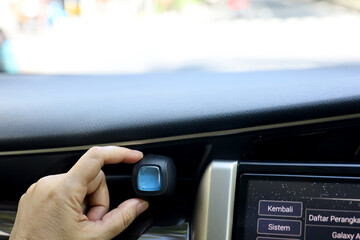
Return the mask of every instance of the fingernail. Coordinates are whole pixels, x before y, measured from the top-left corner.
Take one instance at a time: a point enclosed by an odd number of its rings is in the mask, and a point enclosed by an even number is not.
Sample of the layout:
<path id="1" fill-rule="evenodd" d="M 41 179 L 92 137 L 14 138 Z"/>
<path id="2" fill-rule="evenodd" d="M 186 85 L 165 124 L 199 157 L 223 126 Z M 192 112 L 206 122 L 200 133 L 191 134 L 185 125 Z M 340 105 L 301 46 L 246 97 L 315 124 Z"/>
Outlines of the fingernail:
<path id="1" fill-rule="evenodd" d="M 146 201 L 141 201 L 141 202 L 137 204 L 137 215 L 139 215 L 145 211 L 149 206 L 149 203 Z"/>
<path id="2" fill-rule="evenodd" d="M 133 152 L 141 158 L 143 157 L 143 153 L 140 151 L 136 150 L 132 150 Z"/>

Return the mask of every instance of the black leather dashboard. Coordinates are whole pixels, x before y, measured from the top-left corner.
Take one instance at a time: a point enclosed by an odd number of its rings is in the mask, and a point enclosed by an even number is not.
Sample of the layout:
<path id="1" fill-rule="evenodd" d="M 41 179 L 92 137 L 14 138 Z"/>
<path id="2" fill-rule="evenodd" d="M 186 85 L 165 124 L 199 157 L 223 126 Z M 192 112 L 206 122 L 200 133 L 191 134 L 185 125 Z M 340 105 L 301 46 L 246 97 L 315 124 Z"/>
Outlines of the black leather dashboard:
<path id="1" fill-rule="evenodd" d="M 292 70 L 234 73 L 215 73 L 200 71 L 187 71 L 171 73 L 158 73 L 138 75 L 105 75 L 100 76 L 68 75 L 51 76 L 43 75 L 0 75 L 0 151 L 11 151 L 33 149 L 52 148 L 107 143 L 173 136 L 274 124 L 360 113 L 360 68 L 356 66 L 339 66 L 335 67 L 301 70 Z"/>

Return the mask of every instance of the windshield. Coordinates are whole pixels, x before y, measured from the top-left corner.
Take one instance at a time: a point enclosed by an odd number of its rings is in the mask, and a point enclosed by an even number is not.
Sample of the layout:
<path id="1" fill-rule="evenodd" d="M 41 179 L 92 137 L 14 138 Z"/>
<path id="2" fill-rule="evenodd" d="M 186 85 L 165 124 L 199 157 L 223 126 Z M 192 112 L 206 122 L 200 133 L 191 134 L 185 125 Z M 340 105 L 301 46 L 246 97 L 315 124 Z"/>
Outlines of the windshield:
<path id="1" fill-rule="evenodd" d="M 0 0 L 0 71 L 13 73 L 69 74 L 140 73 L 154 71 L 197 69 L 217 71 L 257 71 L 262 70 L 307 68 L 325 66 L 356 64 L 360 63 L 360 2 L 356 0 L 326 0 L 322 1 L 308 0 L 83 0 L 65 0 L 61 1 L 41 0 Z"/>

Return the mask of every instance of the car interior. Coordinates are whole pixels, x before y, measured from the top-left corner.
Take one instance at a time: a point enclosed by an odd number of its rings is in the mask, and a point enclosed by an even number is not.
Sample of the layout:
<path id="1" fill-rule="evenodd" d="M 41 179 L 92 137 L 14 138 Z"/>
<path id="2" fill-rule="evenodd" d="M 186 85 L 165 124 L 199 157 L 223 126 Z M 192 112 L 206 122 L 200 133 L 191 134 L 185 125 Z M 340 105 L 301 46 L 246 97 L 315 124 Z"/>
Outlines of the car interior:
<path id="1" fill-rule="evenodd" d="M 120 146 L 144 152 L 144 158 L 136 165 L 123 163 L 103 166 L 110 197 L 110 210 L 127 199 L 137 197 L 149 201 L 149 208 L 115 239 L 144 240 L 360 240 L 360 30 L 360 4 L 355 0 L 56 0 L 0 0 L 0 240 L 8 240 L 14 225 L 20 198 L 32 184 L 44 176 L 65 173 L 93 146 Z"/>
<path id="2" fill-rule="evenodd" d="M 335 234 L 356 233 L 360 230 L 359 196 L 360 98 L 360 69 L 356 66 L 338 66 L 319 69 L 266 71 L 243 73 L 218 73 L 202 71 L 195 71 L 126 75 L 68 75 L 64 76 L 44 75 L 1 75 L 0 83 L 0 182 L 2 191 L 0 196 L 0 239 L 8 239 L 15 218 L 18 200 L 30 185 L 43 176 L 65 172 L 92 146 L 116 145 L 143 151 L 145 156 L 155 156 L 172 159 L 176 169 L 174 193 L 167 197 L 149 197 L 150 209 L 135 221 L 126 231 L 119 235 L 117 239 L 271 239 L 324 239 Z M 137 195 L 132 186 L 133 165 L 120 164 L 104 166 L 112 207 L 116 206 L 124 200 Z M 322 222 L 319 218 L 330 219 Z"/>

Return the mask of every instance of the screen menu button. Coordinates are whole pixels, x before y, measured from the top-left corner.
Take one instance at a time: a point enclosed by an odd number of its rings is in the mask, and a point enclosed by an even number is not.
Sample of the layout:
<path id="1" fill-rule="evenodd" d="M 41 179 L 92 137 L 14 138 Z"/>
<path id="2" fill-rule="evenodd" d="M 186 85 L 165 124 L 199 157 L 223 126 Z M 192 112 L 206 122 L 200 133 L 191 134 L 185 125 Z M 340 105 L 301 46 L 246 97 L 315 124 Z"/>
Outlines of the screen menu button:
<path id="1" fill-rule="evenodd" d="M 301 202 L 282 201 L 264 200 L 260 200 L 259 203 L 258 214 L 261 216 L 266 216 L 287 217 L 294 217 L 298 218 L 302 217 L 302 213 L 303 203 Z"/>
<path id="2" fill-rule="evenodd" d="M 257 233 L 260 234 L 276 235 L 291 236 L 300 236 L 301 234 L 302 222 L 299 220 L 294 220 L 266 219 L 260 218 L 259 220 L 258 218 L 257 229 Z"/>
<path id="3" fill-rule="evenodd" d="M 299 240 L 297 239 L 289 238 L 285 238 L 281 237 L 283 238 L 269 237 L 257 237 L 256 240 Z"/>

